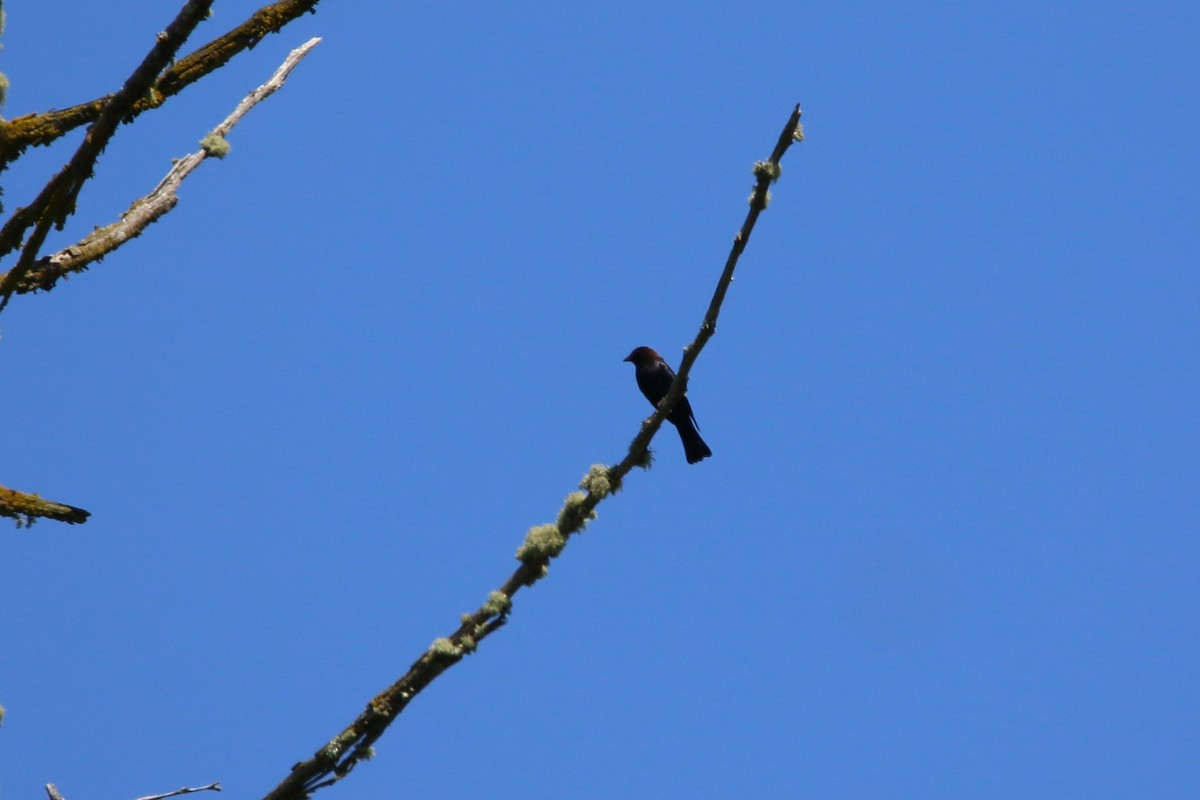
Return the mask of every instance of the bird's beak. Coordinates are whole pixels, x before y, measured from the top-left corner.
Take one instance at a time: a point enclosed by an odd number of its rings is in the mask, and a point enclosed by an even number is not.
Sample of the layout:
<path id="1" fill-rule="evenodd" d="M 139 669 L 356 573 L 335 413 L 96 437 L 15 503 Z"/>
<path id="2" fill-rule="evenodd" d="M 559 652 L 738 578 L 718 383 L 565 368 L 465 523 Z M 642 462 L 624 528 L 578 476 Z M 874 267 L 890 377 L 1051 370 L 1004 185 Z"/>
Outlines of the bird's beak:
<path id="1" fill-rule="evenodd" d="M 629 355 L 622 360 L 624 362 L 631 362 L 632 359 Z"/>

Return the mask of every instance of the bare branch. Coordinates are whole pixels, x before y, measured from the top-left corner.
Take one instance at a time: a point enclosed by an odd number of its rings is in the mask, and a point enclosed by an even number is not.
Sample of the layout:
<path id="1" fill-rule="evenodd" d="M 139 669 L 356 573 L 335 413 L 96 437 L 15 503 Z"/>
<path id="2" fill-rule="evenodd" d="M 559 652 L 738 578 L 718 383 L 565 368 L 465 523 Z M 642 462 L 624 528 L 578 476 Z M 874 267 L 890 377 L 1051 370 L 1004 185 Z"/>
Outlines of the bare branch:
<path id="1" fill-rule="evenodd" d="M 157 77 L 201 20 L 207 16 L 213 0 L 189 0 L 166 30 L 158 34 L 154 46 L 118 92 L 109 98 L 71 160 L 48 184 L 30 207 L 18 210 L 0 230 L 0 256 L 18 248 L 26 231 L 32 226 L 33 231 L 26 241 L 17 264 L 0 280 L 0 311 L 5 307 L 25 273 L 31 268 L 52 225 L 61 228 L 74 209 L 76 200 L 85 182 L 90 179 L 97 159 L 135 103 L 152 85 Z"/>
<path id="2" fill-rule="evenodd" d="M 219 782 L 215 782 L 208 785 L 199 787 L 183 787 L 177 790 L 161 794 L 153 795 L 137 798 L 137 800 L 164 800 L 168 798 L 190 793 L 204 791 L 222 791 Z M 54 784 L 46 784 L 46 791 L 50 800 L 64 800 L 63 796 L 59 792 Z"/>
<path id="3" fill-rule="evenodd" d="M 138 798 L 135 800 L 162 800 L 168 798 L 190 793 L 204 791 L 222 791 L 219 782 L 215 782 L 208 785 L 199 787 L 183 787 L 177 790 L 162 794 L 152 795 Z"/>
<path id="4" fill-rule="evenodd" d="M 372 700 L 356 720 L 306 761 L 293 765 L 291 773 L 266 796 L 266 800 L 305 800 L 314 791 L 344 779 L 359 761 L 372 757 L 373 745 L 416 695 L 446 670 L 475 650 L 480 642 L 505 624 L 515 593 L 546 575 L 550 561 L 561 553 L 569 537 L 582 530 L 595 515 L 595 507 L 606 497 L 618 491 L 625 476 L 636 466 L 646 466 L 649 442 L 682 394 L 688 373 L 708 338 L 715 332 L 717 317 L 737 264 L 761 211 L 767 207 L 769 186 L 780 174 L 779 161 L 790 145 L 800 139 L 800 106 L 796 106 L 770 159 L 755 164 L 756 185 L 750 200 L 751 210 L 737 235 L 705 318 L 693 343 L 689 346 L 672 387 L 651 417 L 644 421 L 624 460 L 615 466 L 594 465 L 579 485 L 584 491 L 570 494 L 553 524 L 532 528 L 517 555 L 523 564 L 473 614 L 464 614 L 459 628 L 448 637 L 436 640 L 411 666 L 406 674 Z"/>
<path id="5" fill-rule="evenodd" d="M 212 136 L 222 141 L 242 117 L 261 101 L 282 87 L 290 73 L 322 39 L 313 38 L 291 52 L 266 82 L 246 96 L 231 113 L 203 139 L 209 145 L 175 162 L 172 168 L 149 194 L 133 202 L 115 223 L 95 230 L 79 242 L 51 255 L 40 258 L 14 288 L 14 294 L 51 289 L 60 277 L 72 272 L 80 272 L 140 234 L 151 224 L 174 208 L 178 201 L 178 192 L 183 180 L 189 175 L 210 155 Z"/>

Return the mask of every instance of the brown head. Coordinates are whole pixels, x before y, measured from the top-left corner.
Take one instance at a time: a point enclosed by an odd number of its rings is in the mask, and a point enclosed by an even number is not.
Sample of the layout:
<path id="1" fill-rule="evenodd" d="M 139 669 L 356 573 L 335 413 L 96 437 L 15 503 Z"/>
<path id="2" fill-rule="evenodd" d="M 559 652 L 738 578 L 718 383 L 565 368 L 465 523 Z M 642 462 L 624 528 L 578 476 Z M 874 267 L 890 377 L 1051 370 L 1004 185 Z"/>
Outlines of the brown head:
<path id="1" fill-rule="evenodd" d="M 650 366 L 659 362 L 666 361 L 656 351 L 649 347 L 645 346 L 636 347 L 623 361 L 632 363 L 637 367 L 641 367 Z"/>

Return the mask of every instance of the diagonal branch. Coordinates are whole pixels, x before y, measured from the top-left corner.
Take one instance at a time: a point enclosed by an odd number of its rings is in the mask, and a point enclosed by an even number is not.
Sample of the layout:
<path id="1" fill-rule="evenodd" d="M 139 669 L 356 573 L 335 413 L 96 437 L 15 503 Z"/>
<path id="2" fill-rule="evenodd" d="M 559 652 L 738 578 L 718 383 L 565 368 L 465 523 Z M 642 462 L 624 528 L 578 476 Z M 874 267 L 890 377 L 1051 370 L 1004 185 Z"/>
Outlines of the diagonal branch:
<path id="1" fill-rule="evenodd" d="M 76 199 L 84 184 L 92 175 L 96 161 L 133 105 L 151 86 L 159 74 L 199 23 L 207 16 L 213 0 L 188 0 L 174 20 L 158 35 L 154 46 L 118 92 L 108 99 L 72 159 L 48 184 L 30 207 L 18 210 L 0 231 L 0 254 L 10 253 L 18 247 L 26 231 L 32 226 L 33 231 L 26 242 L 16 265 L 0 282 L 0 311 L 4 308 L 26 272 L 31 268 L 52 225 L 60 228 L 74 211 Z"/>
<path id="2" fill-rule="evenodd" d="M 182 183 L 209 155 L 216 154 L 213 145 L 220 142 L 250 109 L 282 87 L 292 70 L 322 39 L 313 38 L 291 52 L 266 82 L 246 96 L 232 112 L 204 138 L 205 147 L 175 162 L 171 169 L 150 193 L 134 201 L 116 222 L 95 230 L 77 243 L 54 254 L 40 258 L 15 285 L 13 293 L 20 294 L 53 288 L 58 279 L 72 272 L 80 272 L 143 232 L 148 226 L 173 209 L 178 202 L 178 192 Z"/>
<path id="3" fill-rule="evenodd" d="M 474 651 L 480 642 L 505 624 L 515 593 L 546 575 L 551 560 L 561 554 L 570 535 L 580 532 L 595 515 L 595 507 L 606 497 L 620 490 L 624 477 L 636 466 L 648 466 L 648 444 L 683 393 L 689 371 L 708 339 L 715 333 L 717 318 L 738 261 L 761 212 L 768 206 L 770 184 L 781 175 L 779 161 L 793 142 L 802 140 L 799 105 L 795 107 L 770 158 L 755 164 L 756 185 L 750 199 L 750 211 L 737 235 L 701 328 L 686 354 L 671 388 L 652 416 L 643 422 L 624 459 L 615 466 L 594 465 L 579 485 L 584 491 L 569 494 L 554 523 L 531 528 L 516 555 L 522 563 L 476 612 L 463 615 L 459 628 L 447 638 L 438 639 L 411 666 L 406 674 L 370 701 L 365 710 L 349 726 L 307 760 L 294 765 L 289 775 L 264 797 L 268 800 L 305 800 L 314 791 L 342 780 L 360 761 L 370 758 L 376 741 L 418 693 L 446 670 Z"/>
<path id="4" fill-rule="evenodd" d="M 126 120 L 163 104 L 166 100 L 206 75 L 218 69 L 243 50 L 250 49 L 269 34 L 277 32 L 287 24 L 306 13 L 314 12 L 318 0 L 280 0 L 260 9 L 238 26 L 167 67 L 156 80 L 151 90 L 137 100 L 129 110 Z M 109 98 L 102 97 L 64 109 L 23 115 L 10 121 L 0 121 L 0 173 L 28 147 L 48 145 L 73 129 L 97 119 Z"/>
<path id="5" fill-rule="evenodd" d="M 750 209 L 741 228 L 734 238 L 734 242 L 706 314 L 696 338 L 684 351 L 684 356 L 668 394 L 661 400 L 657 414 L 659 424 L 668 415 L 685 391 L 689 373 L 704 346 L 715 333 L 717 320 L 739 259 L 747 244 L 759 216 L 768 206 L 770 199 L 769 187 L 781 176 L 782 169 L 779 162 L 792 143 L 803 140 L 803 130 L 800 121 L 802 110 L 798 104 L 789 118 L 770 157 L 765 161 L 756 162 L 753 172 L 757 181 L 749 200 Z"/>

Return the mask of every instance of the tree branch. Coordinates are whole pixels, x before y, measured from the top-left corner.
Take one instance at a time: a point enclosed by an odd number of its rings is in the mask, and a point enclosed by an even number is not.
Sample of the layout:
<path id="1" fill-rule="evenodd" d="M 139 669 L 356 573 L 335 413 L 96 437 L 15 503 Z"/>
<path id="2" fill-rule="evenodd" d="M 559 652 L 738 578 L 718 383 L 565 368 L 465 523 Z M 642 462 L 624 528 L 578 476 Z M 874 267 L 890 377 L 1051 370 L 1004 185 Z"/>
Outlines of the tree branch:
<path id="1" fill-rule="evenodd" d="M 475 613 L 464 614 L 457 630 L 447 638 L 437 639 L 411 666 L 406 674 L 370 701 L 365 710 L 349 726 L 307 760 L 294 765 L 289 775 L 266 795 L 266 800 L 305 800 L 312 792 L 341 780 L 361 761 L 372 757 L 374 743 L 406 707 L 412 699 L 442 673 L 476 649 L 480 642 L 505 624 L 515 593 L 547 575 L 550 561 L 562 552 L 570 535 L 580 532 L 595 515 L 595 507 L 606 497 L 618 491 L 625 476 L 636 466 L 648 466 L 650 441 L 683 393 L 688 373 L 707 340 L 715 333 L 717 318 L 738 261 L 760 214 L 768 205 L 770 184 L 780 176 L 779 161 L 793 142 L 802 140 L 800 124 L 801 108 L 796 106 L 783 130 L 771 158 L 755 164 L 756 185 L 750 199 L 750 211 L 737 236 L 696 339 L 689 346 L 671 389 L 631 442 L 626 457 L 615 466 L 594 465 L 579 485 L 584 491 L 569 494 L 554 523 L 533 527 L 516 553 L 521 565 Z"/>
<path id="2" fill-rule="evenodd" d="M 38 495 L 26 493 L 0 486 L 0 516 L 16 519 L 18 527 L 28 527 L 38 518 L 42 517 L 74 524 L 84 523 L 91 513 L 80 508 L 44 499 Z"/>
<path id="3" fill-rule="evenodd" d="M 134 201 L 115 223 L 95 230 L 79 242 L 56 253 L 40 258 L 15 285 L 14 293 L 20 294 L 53 288 L 58 279 L 72 272 L 80 272 L 140 234 L 151 224 L 173 209 L 178 202 L 178 192 L 182 182 L 210 155 L 224 156 L 214 149 L 250 109 L 282 87 L 292 70 L 322 39 L 313 38 L 291 52 L 266 82 L 246 96 L 231 113 L 203 139 L 204 147 L 175 162 L 171 169 L 150 193 Z"/>
<path id="4" fill-rule="evenodd" d="M 190 793 L 202 791 L 222 791 L 219 782 L 215 782 L 206 786 L 190 788 L 185 787 L 166 793 L 137 798 L 137 800 L 164 800 L 168 798 Z M 65 800 L 54 784 L 47 784 L 45 788 L 48 796 L 49 800 Z"/>
<path id="5" fill-rule="evenodd" d="M 169 98 L 206 75 L 218 69 L 243 50 L 250 49 L 269 34 L 278 32 L 287 24 L 305 13 L 314 12 L 318 0 L 279 0 L 255 12 L 240 25 L 164 69 L 150 91 L 136 101 L 129 110 L 124 121 L 129 121 L 143 112 L 160 106 Z M 28 147 L 47 145 L 79 126 L 92 122 L 98 118 L 108 98 L 103 97 L 60 110 L 23 115 L 7 122 L 0 121 L 0 173 Z"/>
<path id="6" fill-rule="evenodd" d="M 687 379 L 692 366 L 709 339 L 715 334 L 717 320 L 739 259 L 747 244 L 759 216 L 769 205 L 771 195 L 769 189 L 782 173 L 780 161 L 792 143 L 803 141 L 803 130 L 800 121 L 802 110 L 797 104 L 782 131 L 771 156 L 765 161 L 756 162 L 753 172 L 757 182 L 749 199 L 750 209 L 742 226 L 735 236 L 731 250 L 700 329 L 693 342 L 684 349 L 684 355 L 669 392 L 660 403 L 657 414 L 659 426 L 686 390 Z M 645 438 L 645 445 L 649 444 L 649 437 Z"/>
<path id="7" fill-rule="evenodd" d="M 199 787 L 183 787 L 177 790 L 161 794 L 153 795 L 137 798 L 137 800 L 164 800 L 168 798 L 195 792 L 206 791 L 222 791 L 219 782 L 215 782 L 208 785 Z"/>
<path id="8" fill-rule="evenodd" d="M 30 207 L 18 210 L 0 231 L 0 256 L 18 248 L 26 230 L 32 226 L 33 232 L 26 241 L 17 264 L 0 281 L 0 312 L 5 307 L 26 272 L 31 268 L 52 225 L 61 228 L 74 209 L 76 200 L 85 182 L 91 178 L 97 159 L 137 100 L 146 93 L 159 74 L 195 28 L 207 15 L 213 0 L 189 0 L 164 32 L 157 35 L 155 45 L 117 93 L 107 100 L 72 159 L 48 184 Z"/>

